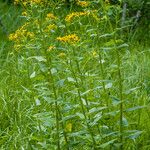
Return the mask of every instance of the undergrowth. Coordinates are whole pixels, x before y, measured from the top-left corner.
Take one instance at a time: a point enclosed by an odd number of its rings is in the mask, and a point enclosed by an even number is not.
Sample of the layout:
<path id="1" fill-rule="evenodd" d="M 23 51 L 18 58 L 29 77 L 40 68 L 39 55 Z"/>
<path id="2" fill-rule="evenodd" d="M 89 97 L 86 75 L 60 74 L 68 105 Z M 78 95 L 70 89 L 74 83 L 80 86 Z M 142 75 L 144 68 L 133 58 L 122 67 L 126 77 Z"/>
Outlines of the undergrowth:
<path id="1" fill-rule="evenodd" d="M 82 2 L 76 6 L 68 8 L 65 4 L 42 1 L 35 1 L 26 3 L 23 1 L 16 5 L 2 7 L 6 4 L 1 5 L 3 14 L 2 19 L 7 31 L 6 35 L 1 28 L 1 41 L 0 45 L 1 61 L 0 74 L 1 78 L 0 85 L 0 149 L 13 150 L 20 149 L 31 150 L 43 149 L 50 150 L 65 150 L 78 149 L 82 150 L 101 149 L 122 149 L 136 149 L 141 149 L 146 150 L 150 149 L 149 135 L 150 123 L 149 118 L 150 72 L 149 68 L 150 64 L 150 51 L 149 47 L 134 40 L 130 41 L 130 39 L 134 39 L 131 34 L 132 22 L 125 18 L 122 18 L 123 11 L 121 5 L 112 5 L 106 2 L 98 2 L 90 1 L 83 4 Z"/>

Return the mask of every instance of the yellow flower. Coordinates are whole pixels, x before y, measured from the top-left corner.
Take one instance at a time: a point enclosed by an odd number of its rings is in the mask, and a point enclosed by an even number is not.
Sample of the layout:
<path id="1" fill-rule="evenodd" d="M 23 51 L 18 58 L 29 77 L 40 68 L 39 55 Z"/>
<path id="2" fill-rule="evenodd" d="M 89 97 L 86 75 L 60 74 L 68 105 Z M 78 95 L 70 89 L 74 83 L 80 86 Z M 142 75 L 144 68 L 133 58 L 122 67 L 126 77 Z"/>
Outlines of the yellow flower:
<path id="1" fill-rule="evenodd" d="M 38 4 L 42 3 L 42 0 L 33 0 L 30 2 Z"/>
<path id="2" fill-rule="evenodd" d="M 46 17 L 46 20 L 50 20 L 50 19 L 54 20 L 58 18 L 55 16 L 53 15 L 55 14 L 49 13 L 48 13 Z"/>
<path id="3" fill-rule="evenodd" d="M 77 1 L 77 5 L 81 6 L 82 7 L 86 7 L 90 4 L 88 2 L 84 1 Z"/>
<path id="4" fill-rule="evenodd" d="M 96 51 L 92 51 L 92 55 L 94 58 L 98 56 L 97 52 Z"/>
<path id="5" fill-rule="evenodd" d="M 19 0 L 14 0 L 14 4 L 17 5 L 19 2 Z"/>
<path id="6" fill-rule="evenodd" d="M 50 32 L 48 31 L 53 30 L 57 28 L 58 27 L 54 24 L 49 24 L 51 25 L 48 25 L 44 31 L 46 32 Z"/>
<path id="7" fill-rule="evenodd" d="M 26 2 L 23 2 L 24 7 L 25 6 L 29 3 L 25 1 Z"/>
<path id="8" fill-rule="evenodd" d="M 14 33 L 10 34 L 8 38 L 9 38 L 9 40 L 13 41 L 18 43 L 26 39 L 27 38 L 33 38 L 34 37 L 34 33 L 33 32 L 29 32 L 27 29 L 28 23 L 25 23 L 25 24 L 15 31 Z"/>
<path id="9" fill-rule="evenodd" d="M 89 12 L 74 12 L 70 14 L 69 14 L 66 16 L 65 21 L 70 22 L 71 22 L 71 20 L 75 17 L 85 16 L 89 14 Z"/>
<path id="10" fill-rule="evenodd" d="M 109 0 L 105 0 L 105 3 L 110 4 L 110 1 Z"/>
<path id="11" fill-rule="evenodd" d="M 27 16 L 27 12 L 23 11 L 25 12 L 22 12 L 22 16 Z"/>
<path id="12" fill-rule="evenodd" d="M 90 13 L 90 14 L 96 21 L 100 21 L 98 20 L 100 19 L 97 14 L 97 10 L 92 10 Z"/>
<path id="13" fill-rule="evenodd" d="M 69 34 L 71 35 L 67 35 L 62 37 L 57 37 L 57 40 L 63 42 L 68 43 L 72 43 L 72 44 L 79 41 L 79 37 L 75 34 Z"/>
<path id="14" fill-rule="evenodd" d="M 26 35 L 27 37 L 32 38 L 34 37 L 34 33 L 32 32 L 27 32 Z"/>
<path id="15" fill-rule="evenodd" d="M 72 123 L 67 123 L 66 126 L 66 130 L 67 132 L 71 132 L 72 130 Z"/>
<path id="16" fill-rule="evenodd" d="M 47 51 L 49 52 L 53 50 L 54 48 L 55 50 L 55 46 L 49 46 Z"/>
<path id="17" fill-rule="evenodd" d="M 22 3 L 25 7 L 27 4 L 34 5 L 32 4 L 36 5 L 34 4 L 39 5 L 43 4 L 44 0 L 14 0 L 14 4 L 17 4 Z"/>
<path id="18" fill-rule="evenodd" d="M 62 54 L 61 52 L 58 56 L 62 58 L 66 57 L 66 54 L 62 52 Z"/>
<path id="19" fill-rule="evenodd" d="M 20 50 L 22 46 L 18 44 L 15 44 L 14 46 L 14 50 L 19 51 Z"/>
<path id="20" fill-rule="evenodd" d="M 9 38 L 10 41 L 13 41 L 17 39 L 17 35 L 13 33 L 11 34 L 10 34 L 8 38 Z"/>

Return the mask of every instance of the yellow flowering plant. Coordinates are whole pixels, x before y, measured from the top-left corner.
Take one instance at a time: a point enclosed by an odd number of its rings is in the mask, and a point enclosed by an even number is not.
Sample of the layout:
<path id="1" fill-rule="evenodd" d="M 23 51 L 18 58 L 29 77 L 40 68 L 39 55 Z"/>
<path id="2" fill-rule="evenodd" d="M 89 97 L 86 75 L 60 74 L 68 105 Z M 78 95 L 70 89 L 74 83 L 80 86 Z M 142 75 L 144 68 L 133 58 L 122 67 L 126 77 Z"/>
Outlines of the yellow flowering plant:
<path id="1" fill-rule="evenodd" d="M 73 44 L 79 41 L 80 40 L 78 36 L 75 34 L 69 34 L 71 35 L 67 35 L 62 37 L 57 37 L 57 40 L 62 42 L 67 43 Z"/>
<path id="2" fill-rule="evenodd" d="M 16 4 L 20 3 L 22 7 L 20 16 L 20 27 L 8 36 L 11 47 L 10 50 L 13 55 L 13 66 L 5 83 L 12 82 L 12 86 L 5 93 L 11 94 L 4 99 L 2 94 L 2 102 L 10 99 L 15 105 L 14 115 L 6 114 L 6 118 L 10 116 L 11 120 L 10 122 L 11 126 L 10 130 L 7 126 L 3 129 L 7 131 L 12 136 L 7 138 L 5 143 L 12 144 L 6 149 L 55 149 L 59 150 L 78 149 L 123 149 L 119 146 L 125 144 L 127 149 L 132 138 L 134 147 L 138 145 L 134 145 L 136 140 L 135 135 L 132 136 L 127 143 L 123 141 L 128 140 L 128 134 L 125 130 L 133 127 L 127 122 L 126 115 L 127 111 L 131 112 L 133 109 L 123 109 L 125 99 L 131 99 L 128 94 L 132 93 L 140 87 L 126 91 L 122 91 L 127 89 L 128 83 L 125 88 L 123 85 L 126 79 L 123 77 L 128 73 L 121 74 L 121 71 L 126 63 L 122 64 L 122 56 L 126 62 L 130 53 L 127 48 L 127 57 L 125 52 L 119 50 L 128 46 L 120 35 L 124 28 L 120 27 L 120 20 L 114 20 L 112 24 L 110 17 L 110 4 L 106 1 L 87 1 L 78 0 L 72 1 L 70 7 L 66 6 L 67 0 L 58 2 L 43 0 L 15 0 Z M 13 127 L 12 121 L 16 121 L 15 123 L 16 127 Z M 11 128 L 16 131 L 13 136 Z M 131 88 L 135 84 L 132 81 Z M 23 122 L 29 123 L 20 125 Z M 18 110 L 22 111 L 18 115 Z M 121 14 L 117 14 L 116 18 Z M 20 148 L 17 144 L 20 143 Z M 136 114 L 134 118 L 136 121 Z M 27 129 L 26 133 L 24 127 Z M 28 101 L 25 100 L 27 97 Z"/>
<path id="3" fill-rule="evenodd" d="M 77 0 L 76 4 L 82 7 L 86 7 L 89 6 L 89 2 Z"/>

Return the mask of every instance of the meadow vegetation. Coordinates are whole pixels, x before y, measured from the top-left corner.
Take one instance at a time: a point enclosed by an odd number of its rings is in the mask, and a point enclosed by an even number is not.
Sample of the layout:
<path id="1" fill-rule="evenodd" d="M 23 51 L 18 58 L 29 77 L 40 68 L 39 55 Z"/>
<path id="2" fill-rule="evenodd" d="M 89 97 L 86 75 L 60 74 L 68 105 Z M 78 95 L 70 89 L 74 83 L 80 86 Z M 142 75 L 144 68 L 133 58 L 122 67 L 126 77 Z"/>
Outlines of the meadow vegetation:
<path id="1" fill-rule="evenodd" d="M 0 16 L 3 24 L 0 28 L 0 111 L 0 149 L 5 150 L 97 150 L 150 150 L 150 144 L 150 67 L 149 25 L 148 20 L 142 25 L 140 18 L 136 13 L 131 15 L 126 5 L 121 1 L 117 4 L 111 4 L 109 0 L 76 1 L 76 3 L 67 4 L 63 1 L 33 0 L 15 0 L 13 4 L 8 4 L 4 2 L 0 2 Z M 139 1 L 140 4 L 144 1 Z"/>

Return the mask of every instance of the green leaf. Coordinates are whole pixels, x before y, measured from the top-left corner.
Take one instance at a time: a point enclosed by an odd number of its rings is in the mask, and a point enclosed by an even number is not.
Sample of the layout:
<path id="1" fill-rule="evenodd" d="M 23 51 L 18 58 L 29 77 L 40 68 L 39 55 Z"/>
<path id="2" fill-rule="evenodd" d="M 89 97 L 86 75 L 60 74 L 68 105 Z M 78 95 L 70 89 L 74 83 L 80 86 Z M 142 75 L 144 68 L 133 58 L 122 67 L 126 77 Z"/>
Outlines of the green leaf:
<path id="1" fill-rule="evenodd" d="M 102 117 L 102 113 L 101 112 L 97 114 L 93 117 L 95 118 L 93 122 L 90 123 L 90 125 L 91 127 L 95 125 L 97 125 L 97 123 Z"/>
<path id="2" fill-rule="evenodd" d="M 134 107 L 126 109 L 126 112 L 128 112 L 140 109 L 148 107 L 146 106 L 137 106 L 135 107 Z"/>
<path id="3" fill-rule="evenodd" d="M 75 115 L 70 115 L 62 118 L 64 119 L 60 120 L 62 121 L 60 122 L 65 121 L 75 118 L 77 115 L 76 113 Z"/>
<path id="4" fill-rule="evenodd" d="M 122 120 L 123 122 L 123 126 L 127 126 L 126 127 L 129 125 L 127 120 L 124 116 Z"/>
<path id="5" fill-rule="evenodd" d="M 30 59 L 35 59 L 40 62 L 46 62 L 47 60 L 42 56 L 34 56 L 27 58 Z"/>
<path id="6" fill-rule="evenodd" d="M 115 107 L 116 106 L 122 102 L 117 98 L 116 97 L 112 97 L 112 103 Z"/>
<path id="7" fill-rule="evenodd" d="M 93 90 L 91 89 L 90 89 L 86 91 L 81 94 L 82 96 L 87 94 Z"/>
<path id="8" fill-rule="evenodd" d="M 106 117 L 107 115 L 111 116 L 115 116 L 121 111 L 117 110 L 115 111 L 114 111 L 106 113 L 105 112 Z"/>
<path id="9" fill-rule="evenodd" d="M 141 87 L 134 87 L 136 88 L 132 88 L 130 89 L 125 92 L 126 94 L 130 94 L 131 92 L 135 91 Z"/>
<path id="10" fill-rule="evenodd" d="M 101 145 L 100 148 L 104 148 L 103 149 L 110 145 L 111 144 L 112 144 L 118 139 L 114 139 L 112 140 L 107 142 Z"/>
<path id="11" fill-rule="evenodd" d="M 36 74 L 35 71 L 30 75 L 30 78 L 34 78 Z"/>
<path id="12" fill-rule="evenodd" d="M 81 118 L 79 119 L 85 119 L 84 115 L 81 113 L 77 113 L 75 114 Z"/>
<path id="13" fill-rule="evenodd" d="M 134 140 L 140 136 L 143 132 L 144 131 L 136 131 L 136 132 L 129 135 L 128 138 L 132 139 L 133 140 Z"/>
<path id="14" fill-rule="evenodd" d="M 105 89 L 108 89 L 112 87 L 112 83 L 109 83 L 105 85 Z"/>
<path id="15" fill-rule="evenodd" d="M 99 108 L 95 107 L 91 109 L 90 108 L 89 113 L 91 113 L 98 112 L 102 110 L 108 108 L 106 107 L 97 107 Z"/>
<path id="16" fill-rule="evenodd" d="M 51 74 L 53 74 L 57 73 L 57 69 L 55 68 L 51 68 Z"/>
<path id="17" fill-rule="evenodd" d="M 59 87 L 63 87 L 65 83 L 65 79 L 62 79 L 58 81 L 57 84 Z"/>
<path id="18" fill-rule="evenodd" d="M 76 82 L 74 78 L 70 77 L 69 77 L 66 79 L 70 82 Z"/>
<path id="19" fill-rule="evenodd" d="M 37 107 L 38 106 L 42 104 L 41 103 L 39 99 L 35 99 L 35 103 Z"/>

